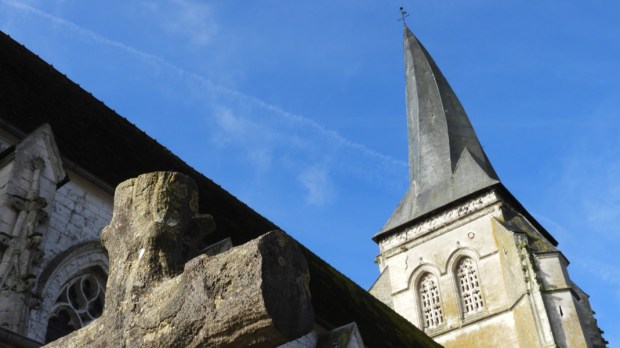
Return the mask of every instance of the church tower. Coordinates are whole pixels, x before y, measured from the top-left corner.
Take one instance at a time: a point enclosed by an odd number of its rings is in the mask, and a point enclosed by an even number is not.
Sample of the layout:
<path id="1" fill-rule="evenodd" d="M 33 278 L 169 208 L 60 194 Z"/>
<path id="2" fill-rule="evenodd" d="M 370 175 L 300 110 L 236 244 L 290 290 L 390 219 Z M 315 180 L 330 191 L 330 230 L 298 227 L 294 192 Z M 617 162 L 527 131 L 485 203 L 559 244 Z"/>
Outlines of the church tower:
<path id="1" fill-rule="evenodd" d="M 381 247 L 377 260 L 381 274 L 369 292 L 447 347 L 604 347 L 606 343 L 602 337 L 585 293 L 570 279 L 567 271 L 568 261 L 557 248 L 557 242 L 521 205 L 501 183 L 484 151 L 460 102 L 432 58 L 412 32 L 405 26 L 404 43 L 410 182 L 409 190 L 385 225 L 372 239 Z"/>

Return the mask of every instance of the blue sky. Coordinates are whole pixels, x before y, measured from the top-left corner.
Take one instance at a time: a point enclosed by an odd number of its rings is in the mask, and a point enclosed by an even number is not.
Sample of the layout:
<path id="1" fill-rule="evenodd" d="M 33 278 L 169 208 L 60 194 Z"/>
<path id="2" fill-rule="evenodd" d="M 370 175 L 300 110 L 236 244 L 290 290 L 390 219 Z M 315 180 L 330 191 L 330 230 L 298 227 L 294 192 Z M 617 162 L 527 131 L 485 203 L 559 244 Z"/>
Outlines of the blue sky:
<path id="1" fill-rule="evenodd" d="M 461 1 L 324 0 L 304 1 L 213 1 L 179 0 L 155 1 L 0 0 L 0 28 L 212 179 L 277 224 L 366 289 L 379 274 L 373 260 L 379 250 L 370 238 L 379 230 L 406 191 L 408 178 L 401 22 L 397 22 L 399 6 L 405 5 L 411 14 L 407 22 L 433 56 L 461 100 L 498 175 L 511 192 L 555 236 L 570 263 L 571 276 L 590 296 L 598 320 L 612 346 L 620 344 L 620 262 L 614 256 L 620 248 L 620 128 L 618 113 L 620 106 L 620 6 L 616 1 L 511 1 L 483 0 Z"/>

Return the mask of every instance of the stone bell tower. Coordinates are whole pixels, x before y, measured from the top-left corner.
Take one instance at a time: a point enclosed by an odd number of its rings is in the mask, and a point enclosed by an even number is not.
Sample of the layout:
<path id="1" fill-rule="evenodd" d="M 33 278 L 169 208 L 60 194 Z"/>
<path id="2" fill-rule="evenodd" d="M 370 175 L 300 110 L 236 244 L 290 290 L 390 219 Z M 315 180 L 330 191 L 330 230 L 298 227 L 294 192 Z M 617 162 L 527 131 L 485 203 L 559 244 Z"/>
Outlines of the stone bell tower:
<path id="1" fill-rule="evenodd" d="M 404 41 L 410 181 L 409 190 L 385 225 L 373 238 L 381 249 L 377 259 L 381 273 L 370 292 L 446 347 L 604 347 L 605 343 L 588 302 L 588 296 L 570 278 L 567 271 L 568 261 L 557 247 L 557 241 L 530 215 L 501 183 L 484 151 L 460 102 L 432 58 L 411 31 L 405 26 Z"/>

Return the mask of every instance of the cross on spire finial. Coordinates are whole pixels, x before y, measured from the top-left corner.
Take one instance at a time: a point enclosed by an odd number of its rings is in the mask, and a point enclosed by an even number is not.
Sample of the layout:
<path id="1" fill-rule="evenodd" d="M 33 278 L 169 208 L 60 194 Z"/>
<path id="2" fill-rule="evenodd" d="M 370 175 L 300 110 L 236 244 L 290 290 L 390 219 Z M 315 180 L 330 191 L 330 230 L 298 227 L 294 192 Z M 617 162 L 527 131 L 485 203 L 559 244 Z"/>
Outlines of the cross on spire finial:
<path id="1" fill-rule="evenodd" d="M 404 25 L 406 25 L 405 18 L 409 16 L 409 13 L 401 6 L 399 10 L 401 15 L 401 18 L 397 20 L 400 21 L 402 21 Z"/>

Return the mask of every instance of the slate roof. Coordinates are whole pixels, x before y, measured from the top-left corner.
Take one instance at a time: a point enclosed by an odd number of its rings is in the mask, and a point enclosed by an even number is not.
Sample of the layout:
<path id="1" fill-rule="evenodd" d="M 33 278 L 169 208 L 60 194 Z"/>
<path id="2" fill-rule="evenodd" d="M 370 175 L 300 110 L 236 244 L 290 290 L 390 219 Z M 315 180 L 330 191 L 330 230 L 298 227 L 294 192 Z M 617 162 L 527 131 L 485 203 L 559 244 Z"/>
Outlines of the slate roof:
<path id="1" fill-rule="evenodd" d="M 462 197 L 499 183 L 499 179 L 485 154 L 466 113 L 456 95 L 430 55 L 410 30 L 405 26 L 404 39 L 408 138 L 410 174 L 410 188 L 388 221 L 375 238 L 399 226 Z"/>
<path id="2" fill-rule="evenodd" d="M 457 96 L 428 52 L 405 24 L 403 40 L 405 65 L 408 141 L 410 176 L 410 185 L 408 191 L 384 226 L 373 238 L 376 242 L 403 229 L 438 210 L 455 206 L 483 192 L 494 189 L 505 199 L 554 246 L 558 243 L 527 211 L 502 184 L 484 151 L 469 119 Z"/>
<path id="3" fill-rule="evenodd" d="M 44 123 L 49 123 L 53 129 L 58 147 L 64 158 L 65 164 L 77 163 L 83 169 L 96 176 L 104 183 L 112 187 L 125 180 L 147 172 L 167 170 L 180 172 L 192 177 L 198 183 L 200 198 L 200 211 L 214 215 L 217 225 L 217 232 L 212 238 L 212 243 L 229 236 L 235 245 L 241 244 L 278 227 L 240 201 L 218 185 L 191 167 L 163 146 L 98 100 L 4 33 L 0 33 L 0 121 L 4 129 L 11 129 L 19 137 L 31 132 Z M 356 321 L 365 344 L 369 347 L 434 347 L 439 346 L 411 324 L 307 249 L 303 249 L 309 264 L 311 276 L 310 287 L 317 320 L 330 329 Z"/>

